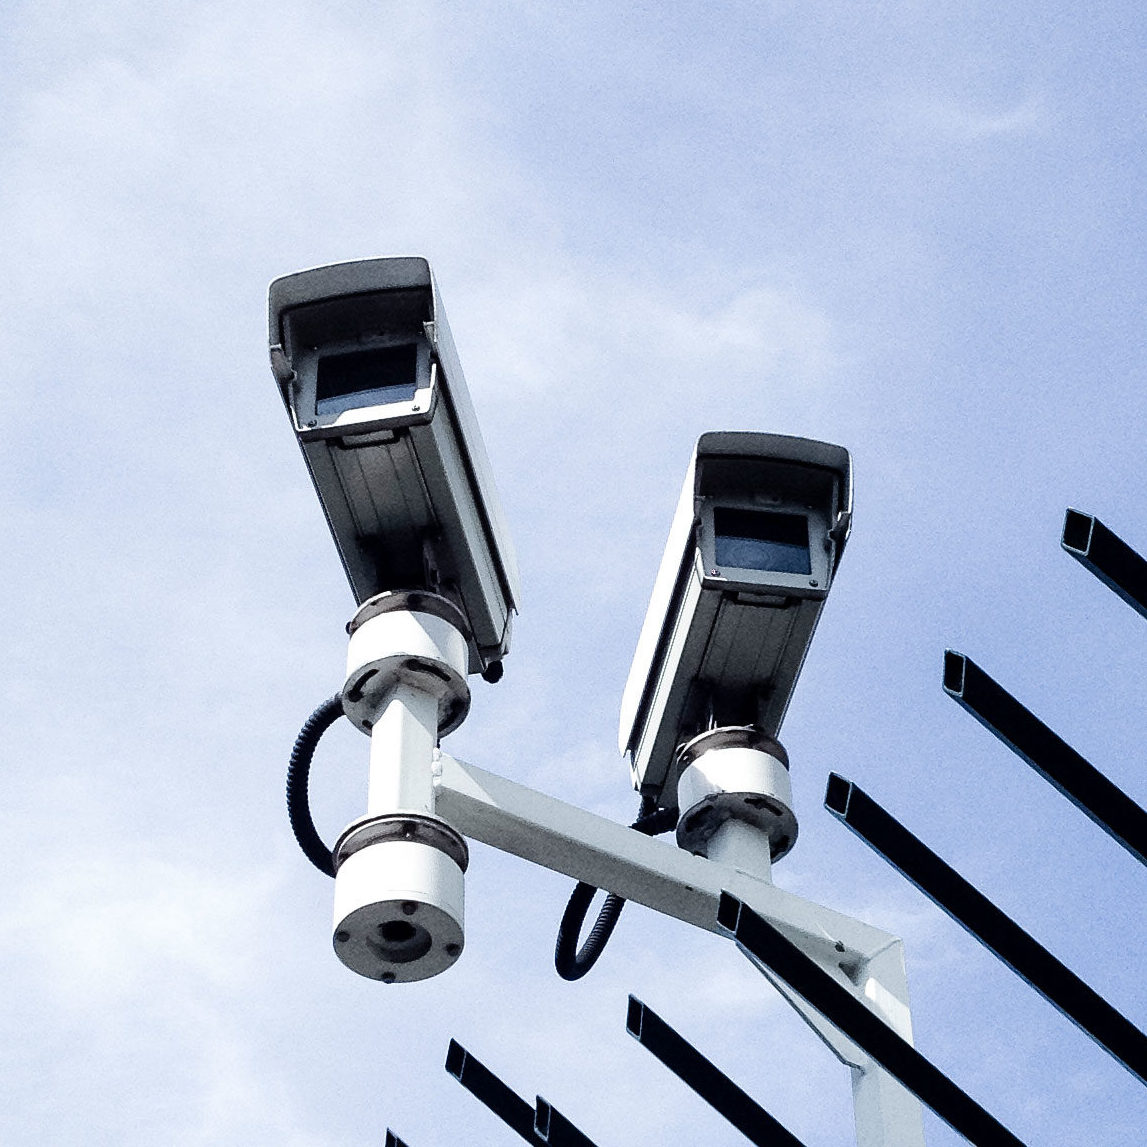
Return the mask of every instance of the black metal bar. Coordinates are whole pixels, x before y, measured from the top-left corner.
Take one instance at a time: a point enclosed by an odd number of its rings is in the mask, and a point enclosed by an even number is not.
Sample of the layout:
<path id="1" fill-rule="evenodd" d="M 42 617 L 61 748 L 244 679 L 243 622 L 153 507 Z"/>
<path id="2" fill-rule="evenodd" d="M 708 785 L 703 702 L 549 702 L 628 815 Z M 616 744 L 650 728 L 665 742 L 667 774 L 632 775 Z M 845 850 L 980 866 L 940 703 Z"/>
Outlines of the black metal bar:
<path id="1" fill-rule="evenodd" d="M 947 650 L 944 664 L 944 690 L 1071 802 L 1141 862 L 1147 864 L 1147 812 L 1033 714 L 975 663 L 961 653 Z"/>
<path id="2" fill-rule="evenodd" d="M 1147 1083 L 1147 1036 L 1036 941 L 854 783 L 832 773 L 824 805 L 985 946 L 1142 1081 Z"/>
<path id="3" fill-rule="evenodd" d="M 876 1015 L 775 928 L 745 904 L 726 892 L 719 901 L 718 923 L 756 963 L 777 975 L 910 1091 L 976 1147 L 1023 1147 L 1023 1143 Z"/>
<path id="4" fill-rule="evenodd" d="M 403 1141 L 388 1128 L 386 1129 L 385 1147 L 407 1147 L 407 1144 Z"/>
<path id="5" fill-rule="evenodd" d="M 1062 548 L 1092 573 L 1142 616 L 1147 617 L 1147 561 L 1118 536 L 1095 517 L 1069 508 L 1066 512 L 1061 542 Z"/>
<path id="6" fill-rule="evenodd" d="M 536 1103 L 534 1128 L 544 1142 L 552 1147 L 597 1147 L 592 1141 L 546 1100 L 538 1095 Z"/>
<path id="7" fill-rule="evenodd" d="M 627 1031 L 757 1147 L 803 1147 L 801 1141 L 739 1087 L 645 1004 L 630 994 L 626 1022 Z"/>
<path id="8" fill-rule="evenodd" d="M 544 1146 L 547 1142 L 535 1131 L 535 1110 L 530 1104 L 515 1093 L 500 1079 L 452 1038 L 449 1046 L 445 1069 L 513 1130 L 529 1143 Z"/>

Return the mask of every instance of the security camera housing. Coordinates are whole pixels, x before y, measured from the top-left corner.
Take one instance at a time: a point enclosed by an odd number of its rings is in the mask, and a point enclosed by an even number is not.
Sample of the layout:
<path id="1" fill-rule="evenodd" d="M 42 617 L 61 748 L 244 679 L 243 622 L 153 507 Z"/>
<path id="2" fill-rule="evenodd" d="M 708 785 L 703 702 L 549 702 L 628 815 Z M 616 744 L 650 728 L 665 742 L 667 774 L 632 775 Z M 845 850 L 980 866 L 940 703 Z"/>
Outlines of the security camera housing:
<path id="1" fill-rule="evenodd" d="M 844 448 L 813 440 L 770 434 L 728 432 L 703 434 L 694 451 L 622 700 L 619 742 L 621 753 L 630 755 L 634 787 L 666 808 L 676 805 L 676 758 L 680 747 L 708 729 L 749 725 L 774 738 L 784 717 L 850 530 L 852 509 L 851 458 Z"/>
<path id="2" fill-rule="evenodd" d="M 420 258 L 386 258 L 324 266 L 275 279 L 269 291 L 269 335 L 272 368 L 357 602 L 362 603 L 382 592 L 423 590 L 453 599 L 468 621 L 469 671 L 496 678 L 510 644 L 511 622 L 520 594 L 516 561 L 465 380 L 428 262 Z"/>

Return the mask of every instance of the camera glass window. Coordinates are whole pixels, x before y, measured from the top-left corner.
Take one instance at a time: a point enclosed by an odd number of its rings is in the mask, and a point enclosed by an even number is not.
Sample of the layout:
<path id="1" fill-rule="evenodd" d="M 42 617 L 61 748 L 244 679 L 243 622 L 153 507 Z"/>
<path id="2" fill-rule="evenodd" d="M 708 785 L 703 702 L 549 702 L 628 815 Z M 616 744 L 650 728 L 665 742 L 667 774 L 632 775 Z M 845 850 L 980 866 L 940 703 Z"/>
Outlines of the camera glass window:
<path id="1" fill-rule="evenodd" d="M 411 344 L 321 356 L 318 362 L 316 393 L 316 413 L 333 414 L 360 406 L 412 401 L 417 390 L 417 345 Z"/>
<path id="2" fill-rule="evenodd" d="M 714 507 L 715 558 L 718 566 L 783 573 L 806 574 L 811 572 L 808 519 L 802 514 Z"/>

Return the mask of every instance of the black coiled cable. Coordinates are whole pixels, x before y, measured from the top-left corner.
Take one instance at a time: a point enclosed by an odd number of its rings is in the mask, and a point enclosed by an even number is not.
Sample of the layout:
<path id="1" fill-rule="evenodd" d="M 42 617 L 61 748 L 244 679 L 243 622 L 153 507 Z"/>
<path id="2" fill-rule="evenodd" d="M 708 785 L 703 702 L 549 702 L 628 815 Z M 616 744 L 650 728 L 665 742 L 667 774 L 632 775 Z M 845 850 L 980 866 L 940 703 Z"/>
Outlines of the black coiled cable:
<path id="1" fill-rule="evenodd" d="M 344 713 L 341 695 L 335 695 L 318 707 L 302 726 L 292 749 L 286 783 L 286 797 L 291 828 L 300 847 L 312 864 L 327 876 L 334 877 L 335 873 L 332 851 L 323 842 L 313 822 L 309 803 L 308 784 L 310 769 L 315 749 L 322 736 Z"/>
<path id="2" fill-rule="evenodd" d="M 333 851 L 324 844 L 313 822 L 308 795 L 309 774 L 315 750 L 322 736 L 344 713 L 341 695 L 335 695 L 321 704 L 304 723 L 292 748 L 286 782 L 286 796 L 291 829 L 302 851 L 318 870 L 331 878 L 335 875 Z M 581 978 L 594 966 L 613 932 L 625 903 L 625 898 L 609 893 L 587 938 L 580 948 L 576 944 L 597 888 L 581 881 L 574 888 L 559 926 L 555 952 L 555 967 L 560 977 L 571 981 Z M 676 827 L 677 810 L 656 809 L 643 800 L 642 812 L 630 828 L 653 837 Z"/>
<path id="3" fill-rule="evenodd" d="M 599 958 L 615 927 L 625 903 L 625 898 L 612 893 L 608 894 L 589 935 L 581 947 L 577 946 L 580 933 L 593 898 L 598 890 L 588 883 L 579 882 L 573 890 L 559 926 L 555 950 L 555 968 L 560 977 L 570 981 L 577 980 L 589 972 Z M 678 811 L 650 807 L 652 802 L 643 801 L 641 814 L 630 827 L 646 835 L 655 836 L 675 828 Z"/>

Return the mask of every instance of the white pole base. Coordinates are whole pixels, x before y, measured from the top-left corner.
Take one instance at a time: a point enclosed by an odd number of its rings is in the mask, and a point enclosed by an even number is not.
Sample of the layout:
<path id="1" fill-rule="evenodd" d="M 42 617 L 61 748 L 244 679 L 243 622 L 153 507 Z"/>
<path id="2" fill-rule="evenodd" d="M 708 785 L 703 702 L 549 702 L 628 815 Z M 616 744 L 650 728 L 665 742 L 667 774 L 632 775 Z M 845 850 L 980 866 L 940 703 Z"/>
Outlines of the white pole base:
<path id="1" fill-rule="evenodd" d="M 463 839 L 444 822 L 432 817 L 399 814 L 371 818 L 351 826 L 335 846 L 336 864 L 333 947 L 342 963 L 364 977 L 388 983 L 409 982 L 433 977 L 450 968 L 460 956 L 464 945 L 464 871 L 468 855 Z"/>

